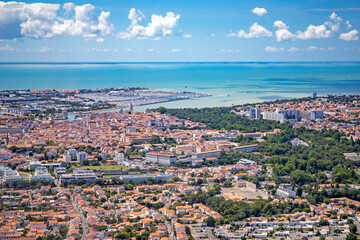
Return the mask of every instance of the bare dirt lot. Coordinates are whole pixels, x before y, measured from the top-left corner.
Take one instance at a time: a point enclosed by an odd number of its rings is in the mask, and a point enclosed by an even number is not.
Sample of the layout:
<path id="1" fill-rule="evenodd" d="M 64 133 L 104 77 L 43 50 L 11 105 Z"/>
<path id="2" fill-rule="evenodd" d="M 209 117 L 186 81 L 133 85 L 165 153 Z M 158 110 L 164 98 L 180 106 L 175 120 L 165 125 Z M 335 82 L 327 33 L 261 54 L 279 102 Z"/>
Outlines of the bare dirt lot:
<path id="1" fill-rule="evenodd" d="M 269 196 L 268 194 L 263 191 L 259 190 L 254 190 L 246 188 L 243 188 L 234 187 L 230 188 L 222 188 L 222 192 L 221 195 L 226 199 L 234 200 L 251 199 L 256 199 L 260 196 L 263 198 L 268 198 Z"/>

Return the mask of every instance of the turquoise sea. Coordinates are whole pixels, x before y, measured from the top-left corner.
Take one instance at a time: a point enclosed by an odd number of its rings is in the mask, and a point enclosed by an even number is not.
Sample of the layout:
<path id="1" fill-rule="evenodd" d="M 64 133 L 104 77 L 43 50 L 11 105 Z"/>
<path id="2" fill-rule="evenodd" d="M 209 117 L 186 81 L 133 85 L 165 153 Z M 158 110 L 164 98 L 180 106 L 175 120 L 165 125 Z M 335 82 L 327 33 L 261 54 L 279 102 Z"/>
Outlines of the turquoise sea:
<path id="1" fill-rule="evenodd" d="M 164 106 L 169 107 L 194 107 L 217 106 L 229 106 L 238 104 L 258 102 L 270 100 L 308 96 L 312 92 L 316 92 L 320 95 L 337 94 L 360 94 L 360 63 L 122 63 L 86 64 L 82 63 L 50 64 L 8 64 L 2 63 L 0 67 L 0 90 L 17 89 L 67 89 L 117 87 L 142 87 L 163 89 L 171 91 L 191 91 L 211 94 L 210 97 L 180 101 L 137 107 L 140 110 L 150 107 Z"/>

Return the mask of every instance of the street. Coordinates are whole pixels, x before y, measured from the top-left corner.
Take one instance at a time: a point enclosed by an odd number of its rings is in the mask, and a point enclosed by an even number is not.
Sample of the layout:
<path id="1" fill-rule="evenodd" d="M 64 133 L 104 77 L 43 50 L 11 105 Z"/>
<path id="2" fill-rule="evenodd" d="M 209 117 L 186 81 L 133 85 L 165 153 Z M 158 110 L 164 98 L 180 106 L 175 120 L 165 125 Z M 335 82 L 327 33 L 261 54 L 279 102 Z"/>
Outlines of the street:
<path id="1" fill-rule="evenodd" d="M 173 228 L 171 224 L 157 211 L 155 211 L 156 213 L 160 215 L 166 226 L 169 233 L 170 240 L 174 240 L 176 239 L 175 237 Z"/>
<path id="2" fill-rule="evenodd" d="M 210 240 L 217 240 L 217 238 L 213 235 L 212 230 L 214 228 L 208 227 L 207 229 L 207 233 Z"/>
<path id="3" fill-rule="evenodd" d="M 83 232 L 82 235 L 81 240 L 84 240 L 86 236 L 87 232 L 88 234 L 88 229 L 87 222 L 82 210 L 80 208 L 77 203 L 74 199 L 69 190 L 68 189 L 66 190 L 70 197 L 71 201 L 73 206 L 76 211 L 80 216 L 82 225 Z"/>

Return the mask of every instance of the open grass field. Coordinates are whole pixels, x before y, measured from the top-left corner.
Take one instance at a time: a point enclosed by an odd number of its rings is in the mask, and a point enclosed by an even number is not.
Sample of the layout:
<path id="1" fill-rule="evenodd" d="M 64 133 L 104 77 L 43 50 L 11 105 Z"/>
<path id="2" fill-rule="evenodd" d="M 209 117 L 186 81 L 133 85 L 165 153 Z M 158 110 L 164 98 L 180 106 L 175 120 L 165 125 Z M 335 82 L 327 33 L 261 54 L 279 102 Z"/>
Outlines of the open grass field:
<path id="1" fill-rule="evenodd" d="M 259 198 L 259 196 L 263 198 L 268 198 L 269 195 L 266 193 L 260 190 L 253 190 L 245 188 L 231 187 L 233 188 L 223 188 L 221 189 L 222 191 L 221 195 L 226 199 L 231 200 L 253 199 L 255 199 Z"/>
<path id="2" fill-rule="evenodd" d="M 131 159 L 140 159 L 143 157 L 140 155 L 129 155 L 128 158 Z"/>
<path id="3" fill-rule="evenodd" d="M 30 173 L 26 172 L 22 172 L 18 171 L 19 175 L 22 176 L 26 176 L 30 177 L 33 175 Z"/>
<path id="4" fill-rule="evenodd" d="M 99 172 L 101 168 L 101 171 L 106 172 L 110 172 L 121 171 L 125 169 L 127 169 L 127 167 L 126 166 L 116 165 L 105 165 L 101 166 L 84 166 L 84 169 L 91 170 L 96 171 L 94 172 Z"/>

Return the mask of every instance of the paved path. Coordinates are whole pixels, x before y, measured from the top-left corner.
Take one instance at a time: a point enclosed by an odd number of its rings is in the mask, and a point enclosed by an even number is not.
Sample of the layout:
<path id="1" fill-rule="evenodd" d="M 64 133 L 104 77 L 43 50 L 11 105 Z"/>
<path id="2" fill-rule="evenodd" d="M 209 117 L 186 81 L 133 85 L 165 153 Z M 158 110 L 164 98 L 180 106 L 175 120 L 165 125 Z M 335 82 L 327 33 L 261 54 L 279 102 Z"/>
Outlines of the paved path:
<path id="1" fill-rule="evenodd" d="M 208 236 L 210 240 L 217 240 L 217 238 L 213 235 L 212 230 L 214 228 L 208 227 L 207 230 Z"/>
<path id="2" fill-rule="evenodd" d="M 171 240 L 175 240 L 176 238 L 174 232 L 174 230 L 171 223 L 168 222 L 159 212 L 155 210 L 156 213 L 160 215 L 166 226 L 169 233 L 170 239 Z"/>
<path id="3" fill-rule="evenodd" d="M 81 209 L 78 205 L 76 201 L 74 199 L 69 190 L 66 190 L 69 195 L 70 193 L 70 198 L 73 206 L 74 208 L 80 216 L 81 220 L 82 227 L 83 231 L 82 235 L 81 240 L 85 240 L 86 239 L 86 235 L 88 231 L 88 229 L 87 222 L 82 210 Z"/>

